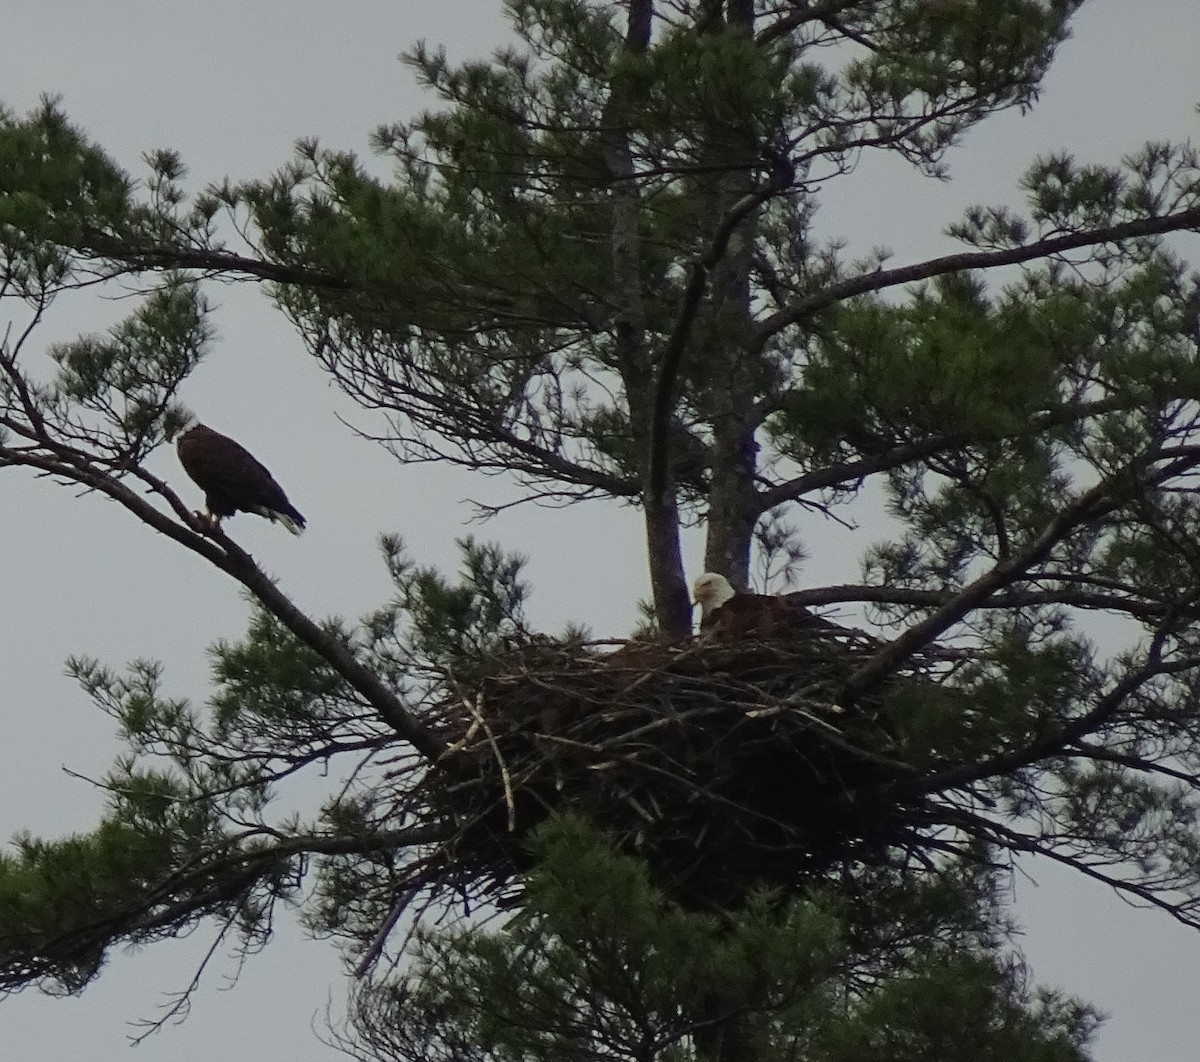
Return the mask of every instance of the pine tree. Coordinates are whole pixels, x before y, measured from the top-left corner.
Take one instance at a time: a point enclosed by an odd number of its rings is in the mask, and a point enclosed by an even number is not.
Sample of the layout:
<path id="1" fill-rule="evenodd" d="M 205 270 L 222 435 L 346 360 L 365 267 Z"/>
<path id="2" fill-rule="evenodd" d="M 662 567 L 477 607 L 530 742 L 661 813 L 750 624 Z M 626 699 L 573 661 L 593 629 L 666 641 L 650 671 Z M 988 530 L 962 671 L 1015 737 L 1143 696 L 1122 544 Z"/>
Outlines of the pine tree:
<path id="1" fill-rule="evenodd" d="M 388 180 L 355 156 L 308 143 L 273 176 L 183 195 L 181 159 L 153 152 L 144 190 L 50 102 L 29 116 L 0 115 L 0 291 L 11 325 L 0 348 L 0 462 L 99 492 L 239 582 L 257 606 L 245 639 L 215 647 L 216 688 L 205 709 L 164 697 L 153 661 L 120 674 L 94 660 L 72 661 L 73 674 L 119 723 L 131 749 L 109 776 L 110 813 L 92 834 L 51 842 L 28 838 L 0 862 L 0 986 L 84 987 L 115 942 L 158 940 L 210 918 L 251 945 L 265 939 L 277 900 L 301 897 L 311 861 L 320 864 L 310 921 L 376 958 L 400 912 L 452 870 L 464 898 L 503 899 L 495 859 L 554 880 L 562 859 L 487 838 L 524 831 L 548 791 L 506 767 L 521 733 L 564 726 L 550 707 L 505 730 L 480 707 L 502 682 L 551 674 L 574 697 L 613 671 L 576 631 L 554 640 L 527 629 L 518 561 L 500 549 L 465 540 L 461 581 L 413 565 L 397 539 L 384 541 L 393 598 L 357 625 L 307 617 L 234 540 L 203 522 L 141 462 L 184 418 L 177 392 L 210 341 L 205 277 L 261 280 L 330 377 L 366 408 L 385 412 L 397 456 L 508 474 L 534 499 L 632 503 L 643 515 L 658 663 L 644 673 L 693 650 L 680 528 L 706 523 L 706 566 L 746 587 L 755 553 L 798 551 L 788 514 L 804 507 L 836 515 L 877 486 L 898 530 L 864 556 L 861 584 L 812 587 L 805 601 L 869 606 L 881 638 L 835 654 L 813 694 L 806 671 L 781 672 L 789 686 L 738 692 L 768 699 L 855 779 L 846 796 L 812 785 L 838 814 L 798 876 L 762 874 L 788 894 L 769 906 L 753 881 L 730 883 L 737 910 L 721 947 L 770 924 L 812 968 L 770 1019 L 720 1012 L 720 992 L 699 992 L 709 1018 L 688 1017 L 675 984 L 647 1015 L 666 1058 L 691 1047 L 714 1058 L 769 1057 L 860 959 L 839 895 L 915 905 L 943 879 L 973 881 L 966 901 L 933 905 L 959 936 L 925 954 L 905 938 L 868 992 L 842 988 L 843 1018 L 814 1025 L 807 1053 L 836 1059 L 896 1049 L 880 1030 L 949 1058 L 937 1000 L 972 999 L 1034 1057 L 1067 1058 L 1085 1042 L 1083 1012 L 1030 998 L 994 940 L 965 936 L 963 909 L 1000 928 L 984 875 L 1004 854 L 1042 852 L 1195 925 L 1200 919 L 1195 619 L 1200 592 L 1195 502 L 1198 284 L 1159 237 L 1200 227 L 1196 156 L 1187 145 L 1151 144 L 1118 166 L 1081 166 L 1065 153 L 1030 164 L 1027 213 L 977 206 L 951 228 L 968 250 L 922 263 L 849 262 L 813 233 L 821 191 L 870 152 L 890 152 L 932 178 L 966 131 L 1003 108 L 1030 106 L 1078 0 L 871 0 L 801 3 L 509 0 L 518 43 L 489 60 L 456 65 L 422 45 L 408 59 L 441 106 L 375 135 Z M 522 918 L 503 933 L 423 937 L 416 959 L 432 980 L 396 989 L 458 1022 L 477 1018 L 438 995 L 438 977 L 469 967 L 481 987 L 518 954 L 580 964 L 599 940 L 559 941 L 570 925 L 535 888 Z M 133 313 L 108 333 L 50 347 L 51 370 L 36 358 L 37 326 L 65 290 L 132 276 L 147 289 Z M 386 779 L 360 777 L 307 823 L 276 811 L 273 783 L 319 764 L 385 750 L 393 762 Z M 694 883 L 679 887 L 677 854 L 642 844 L 655 890 L 638 894 L 693 946 L 706 932 Z M 469 748 L 493 805 L 469 834 L 449 811 Z M 1134 633 L 1121 653 L 1104 657 L 1082 634 L 1079 619 L 1095 609 L 1124 617 Z M 596 874 L 624 874 L 639 832 L 594 815 L 625 853 Z M 683 805 L 648 819 L 705 834 Z M 649 936 L 636 944 L 647 963 L 674 945 Z M 490 1029 L 489 1051 L 506 1052 L 511 1031 Z M 549 977 L 548 1006 L 575 987 Z M 587 802 L 565 773 L 554 784 Z"/>
<path id="2" fill-rule="evenodd" d="M 986 878 L 930 881 L 910 893 L 907 927 L 928 929 L 899 944 L 892 935 L 898 922 L 885 916 L 870 926 L 842 894 L 812 894 L 797 903 L 761 893 L 731 922 L 675 908 L 650 883 L 643 864 L 617 853 L 583 823 L 567 815 L 537 832 L 538 861 L 521 913 L 502 929 L 422 929 L 414 939 L 407 971 L 358 993 L 352 1027 L 335 1043 L 362 1060 L 691 1058 L 697 1050 L 721 1057 L 802 1058 L 818 1062 L 864 1062 L 914 1056 L 970 1062 L 1016 1059 L 1080 1060 L 1096 1020 L 1088 1009 L 1054 994 L 1028 990 L 1023 970 L 1002 953 L 989 927 Z M 735 1016 L 752 1051 L 722 1051 L 713 1034 Z"/>

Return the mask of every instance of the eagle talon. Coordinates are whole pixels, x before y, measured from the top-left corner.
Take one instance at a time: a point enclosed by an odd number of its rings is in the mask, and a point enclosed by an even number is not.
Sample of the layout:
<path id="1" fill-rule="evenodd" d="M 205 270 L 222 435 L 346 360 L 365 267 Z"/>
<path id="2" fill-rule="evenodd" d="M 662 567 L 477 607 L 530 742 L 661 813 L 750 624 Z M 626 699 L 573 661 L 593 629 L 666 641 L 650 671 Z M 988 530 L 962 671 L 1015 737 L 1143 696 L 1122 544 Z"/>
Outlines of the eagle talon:
<path id="1" fill-rule="evenodd" d="M 219 519 L 215 517 L 211 513 L 201 510 L 193 510 L 192 515 L 201 528 L 202 533 L 210 535 L 219 529 Z"/>

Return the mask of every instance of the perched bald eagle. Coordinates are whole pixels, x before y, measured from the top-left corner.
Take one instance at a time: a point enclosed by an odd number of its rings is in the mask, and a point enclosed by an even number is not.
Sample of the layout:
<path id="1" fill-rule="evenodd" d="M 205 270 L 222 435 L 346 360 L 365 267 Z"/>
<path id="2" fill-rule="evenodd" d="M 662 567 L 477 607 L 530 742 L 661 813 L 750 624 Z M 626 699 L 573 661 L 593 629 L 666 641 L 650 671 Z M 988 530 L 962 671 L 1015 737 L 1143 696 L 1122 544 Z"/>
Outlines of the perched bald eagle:
<path id="1" fill-rule="evenodd" d="M 725 576 L 708 571 L 697 579 L 693 587 L 693 600 L 701 609 L 700 632 L 714 631 L 734 637 L 744 636 L 777 637 L 800 628 L 840 631 L 838 626 L 814 614 L 790 595 L 775 596 L 736 591 Z"/>
<path id="2" fill-rule="evenodd" d="M 300 535 L 306 524 L 304 517 L 292 506 L 283 490 L 265 467 L 237 442 L 198 422 L 178 437 L 176 447 L 181 464 L 191 479 L 205 492 L 208 519 L 215 527 L 223 519 L 239 511 L 250 512 L 281 523 L 294 534 Z"/>

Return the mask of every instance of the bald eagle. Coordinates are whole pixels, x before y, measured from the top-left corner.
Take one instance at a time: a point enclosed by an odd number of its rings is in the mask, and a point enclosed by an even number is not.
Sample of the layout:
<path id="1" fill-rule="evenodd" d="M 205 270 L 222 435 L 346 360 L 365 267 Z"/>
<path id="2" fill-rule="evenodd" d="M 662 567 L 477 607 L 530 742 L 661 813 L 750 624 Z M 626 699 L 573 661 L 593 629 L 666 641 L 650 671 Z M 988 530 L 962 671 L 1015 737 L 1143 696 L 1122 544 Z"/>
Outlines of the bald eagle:
<path id="1" fill-rule="evenodd" d="M 216 527 L 222 519 L 240 511 L 250 512 L 281 523 L 294 534 L 300 535 L 306 524 L 304 517 L 292 506 L 283 490 L 265 467 L 237 442 L 201 424 L 197 423 L 179 436 L 176 445 L 179 460 L 189 476 L 206 494 L 207 520 Z"/>
<path id="2" fill-rule="evenodd" d="M 790 595 L 774 596 L 736 591 L 725 577 L 717 573 L 706 572 L 697 579 L 693 587 L 693 601 L 701 607 L 700 629 L 702 633 L 711 631 L 734 637 L 777 637 L 799 628 L 841 631 L 836 625 L 814 614 Z"/>

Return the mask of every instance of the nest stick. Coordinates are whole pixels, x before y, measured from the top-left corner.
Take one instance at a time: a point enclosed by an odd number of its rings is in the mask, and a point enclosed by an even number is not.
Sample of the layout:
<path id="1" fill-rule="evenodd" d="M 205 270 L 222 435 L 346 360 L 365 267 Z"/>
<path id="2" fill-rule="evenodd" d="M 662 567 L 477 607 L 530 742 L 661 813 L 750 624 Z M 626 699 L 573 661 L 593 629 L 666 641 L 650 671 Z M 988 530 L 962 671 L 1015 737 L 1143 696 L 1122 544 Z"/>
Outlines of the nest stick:
<path id="1" fill-rule="evenodd" d="M 489 741 L 501 775 L 507 811 L 507 822 L 509 833 L 516 831 L 516 813 L 510 774 L 508 767 L 490 726 L 482 714 L 483 691 L 479 691 L 474 701 L 462 694 L 462 702 L 478 725 L 482 727 Z"/>

